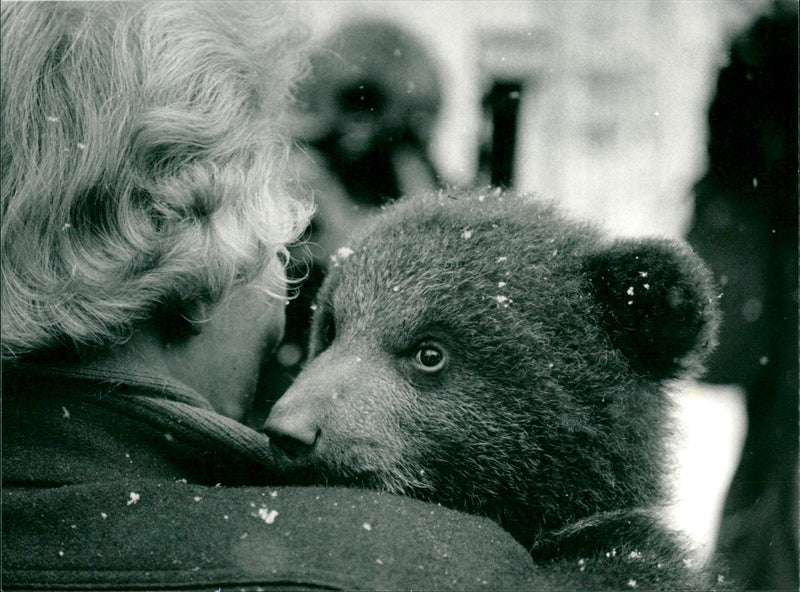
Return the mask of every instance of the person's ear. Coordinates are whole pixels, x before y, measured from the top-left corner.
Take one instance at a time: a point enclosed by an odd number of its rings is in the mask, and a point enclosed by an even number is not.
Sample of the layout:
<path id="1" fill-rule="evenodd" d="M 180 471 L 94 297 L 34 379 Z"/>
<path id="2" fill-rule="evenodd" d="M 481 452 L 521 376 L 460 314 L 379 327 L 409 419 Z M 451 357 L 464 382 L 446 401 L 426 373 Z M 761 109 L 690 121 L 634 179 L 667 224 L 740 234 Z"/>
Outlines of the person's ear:
<path id="1" fill-rule="evenodd" d="M 176 300 L 166 303 L 160 307 L 154 317 L 162 342 L 173 345 L 183 343 L 202 332 L 202 323 L 197 320 L 205 318 L 208 312 L 208 304 L 203 301 L 198 301 L 191 303 Z"/>

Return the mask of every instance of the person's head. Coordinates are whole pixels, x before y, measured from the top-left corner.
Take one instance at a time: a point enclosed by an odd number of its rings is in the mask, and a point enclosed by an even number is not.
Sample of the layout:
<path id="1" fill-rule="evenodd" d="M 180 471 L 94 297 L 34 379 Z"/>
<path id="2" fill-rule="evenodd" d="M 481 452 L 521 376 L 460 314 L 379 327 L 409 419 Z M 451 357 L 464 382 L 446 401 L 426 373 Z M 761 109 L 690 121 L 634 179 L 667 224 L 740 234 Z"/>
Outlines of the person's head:
<path id="1" fill-rule="evenodd" d="M 273 324 L 271 333 L 282 331 L 285 284 L 282 255 L 308 222 L 309 206 L 290 198 L 281 177 L 287 147 L 280 123 L 292 85 L 306 63 L 299 49 L 305 35 L 285 22 L 273 6 L 262 3 L 128 2 L 4 2 L 2 6 L 2 305 L 2 359 L 56 352 L 100 351 L 125 343 L 145 327 L 154 328 L 165 347 L 182 347 L 244 302 L 276 311 L 265 323 Z"/>
<path id="2" fill-rule="evenodd" d="M 407 145 L 426 153 L 431 140 L 431 133 L 442 103 L 442 83 L 438 64 L 421 38 L 397 24 L 383 19 L 366 18 L 349 21 L 322 40 L 311 58 L 312 70 L 299 89 L 294 112 L 293 131 L 298 138 L 313 143 L 324 142 L 337 160 L 350 163 L 360 161 L 371 150 L 387 151 L 397 146 Z"/>

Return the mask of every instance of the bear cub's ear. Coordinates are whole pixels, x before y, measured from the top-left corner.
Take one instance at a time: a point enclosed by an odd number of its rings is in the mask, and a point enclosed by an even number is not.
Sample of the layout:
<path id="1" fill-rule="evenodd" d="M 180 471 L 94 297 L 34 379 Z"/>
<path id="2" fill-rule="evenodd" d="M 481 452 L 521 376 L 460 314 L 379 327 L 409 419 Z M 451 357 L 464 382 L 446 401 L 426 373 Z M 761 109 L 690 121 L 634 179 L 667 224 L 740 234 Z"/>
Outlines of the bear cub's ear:
<path id="1" fill-rule="evenodd" d="M 614 346 L 627 357 L 634 369 L 656 379 L 666 379 L 699 372 L 705 359 L 715 345 L 719 318 L 716 293 L 711 275 L 703 262 L 685 245 L 670 240 L 649 239 L 619 241 L 599 252 L 586 256 L 584 267 L 597 308 L 600 323 L 607 332 Z"/>

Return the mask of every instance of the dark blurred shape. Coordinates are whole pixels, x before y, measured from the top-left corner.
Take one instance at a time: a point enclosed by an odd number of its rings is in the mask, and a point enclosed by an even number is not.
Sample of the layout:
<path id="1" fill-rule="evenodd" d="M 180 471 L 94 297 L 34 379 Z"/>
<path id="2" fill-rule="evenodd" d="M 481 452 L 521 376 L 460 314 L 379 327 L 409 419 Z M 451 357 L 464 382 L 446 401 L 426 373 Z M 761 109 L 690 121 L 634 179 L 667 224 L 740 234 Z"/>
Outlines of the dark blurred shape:
<path id="1" fill-rule="evenodd" d="M 491 135 L 490 144 L 481 146 L 479 169 L 489 171 L 490 175 L 490 184 L 494 186 L 509 187 L 513 185 L 514 171 L 514 161 L 517 132 L 517 123 L 522 86 L 521 82 L 507 81 L 496 81 L 484 98 L 483 105 L 484 114 L 491 126 Z"/>
<path id="2" fill-rule="evenodd" d="M 744 589 L 798 589 L 797 499 L 798 453 L 798 176 L 798 20 L 796 3 L 775 3 L 770 14 L 760 18 L 731 44 L 729 64 L 721 70 L 709 112 L 708 172 L 695 186 L 695 220 L 688 239 L 713 269 L 723 292 L 722 306 L 725 317 L 718 352 L 712 359 L 706 381 L 741 384 L 746 390 L 748 429 L 742 456 L 725 501 L 717 549 L 728 558 Z"/>
<path id="3" fill-rule="evenodd" d="M 262 375 L 270 377 L 270 383 L 262 385 L 260 391 L 263 397 L 250 424 L 260 427 L 271 405 L 288 387 L 304 363 L 311 310 L 315 294 L 336 251 L 346 245 L 350 235 L 384 204 L 405 194 L 435 189 L 440 183 L 438 174 L 429 156 L 429 145 L 441 102 L 441 86 L 437 64 L 418 38 L 393 23 L 381 20 L 365 20 L 345 24 L 323 41 L 312 59 L 312 71 L 297 90 L 298 101 L 293 116 L 293 133 L 301 148 L 296 156 L 299 189 L 314 192 L 317 211 L 308 233 L 308 244 L 293 253 L 295 264 L 289 273 L 297 283 L 296 298 L 289 303 L 284 341 L 270 367 Z"/>

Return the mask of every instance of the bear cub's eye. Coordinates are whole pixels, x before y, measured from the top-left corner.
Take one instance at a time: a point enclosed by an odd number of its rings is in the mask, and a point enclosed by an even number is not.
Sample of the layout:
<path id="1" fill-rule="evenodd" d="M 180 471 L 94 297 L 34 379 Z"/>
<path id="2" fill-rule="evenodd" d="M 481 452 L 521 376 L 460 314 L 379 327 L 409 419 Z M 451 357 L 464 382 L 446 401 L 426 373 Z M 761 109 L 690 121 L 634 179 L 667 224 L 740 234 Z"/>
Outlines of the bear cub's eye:
<path id="1" fill-rule="evenodd" d="M 427 342 L 419 345 L 414 352 L 413 359 L 414 365 L 420 370 L 427 372 L 437 372 L 445 366 L 446 360 L 446 355 L 444 349 L 437 344 Z"/>

